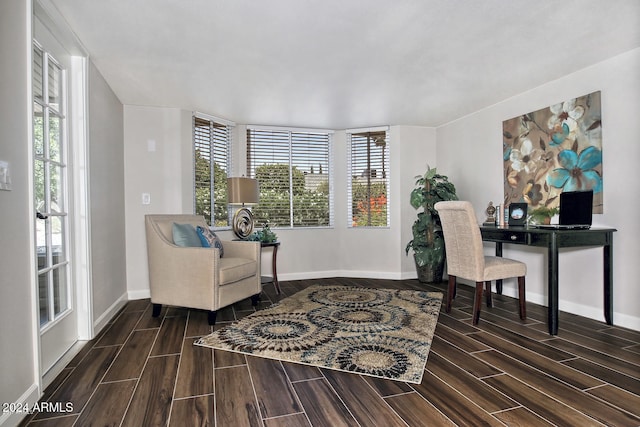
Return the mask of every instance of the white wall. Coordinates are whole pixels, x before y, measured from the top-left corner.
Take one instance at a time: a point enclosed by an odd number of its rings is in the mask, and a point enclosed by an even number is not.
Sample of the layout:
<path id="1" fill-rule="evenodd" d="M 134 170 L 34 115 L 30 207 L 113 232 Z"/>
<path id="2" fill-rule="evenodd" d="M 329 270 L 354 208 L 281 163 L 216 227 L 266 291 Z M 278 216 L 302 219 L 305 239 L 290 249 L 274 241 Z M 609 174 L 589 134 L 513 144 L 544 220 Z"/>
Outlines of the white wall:
<path id="1" fill-rule="evenodd" d="M 0 4 L 0 91 L 0 160 L 10 162 L 12 181 L 12 191 L 0 191 L 0 314 L 0 402 L 5 403 L 31 401 L 37 397 L 38 380 L 35 375 L 37 363 L 34 352 L 35 347 L 33 302 L 34 276 L 32 233 L 33 212 L 30 194 L 31 184 L 29 114 L 31 108 L 30 89 L 31 11 L 31 2 L 19 0 L 2 0 Z M 0 413 L 0 424 L 16 425 L 21 416 Z"/>
<path id="2" fill-rule="evenodd" d="M 408 196 L 413 187 L 416 175 L 424 174 L 428 163 L 435 167 L 435 129 L 394 125 L 390 131 L 391 157 L 391 227 L 383 229 L 347 229 L 347 155 L 346 134 L 343 130 L 333 134 L 335 209 L 335 226 L 331 228 L 301 229 L 276 229 L 281 245 L 278 251 L 278 275 L 281 280 L 339 276 L 388 278 L 395 279 L 416 277 L 412 256 L 405 256 L 404 248 L 411 237 L 411 226 L 417 212 L 408 204 Z M 127 279 L 129 295 L 133 298 L 148 297 L 149 292 L 144 225 L 144 215 L 148 213 L 192 213 L 191 112 L 165 108 L 125 106 L 125 185 L 127 237 Z M 244 126 L 236 126 L 236 151 L 244 154 Z M 263 274 L 271 274 L 271 250 L 262 254 Z M 151 205 L 141 205 L 141 195 L 144 191 L 151 194 Z M 218 234 L 224 239 L 234 239 L 232 231 L 222 231 Z M 155 140 L 156 152 L 148 152 L 148 141 Z M 240 167 L 235 167 L 234 172 L 243 173 Z"/>
<path id="3" fill-rule="evenodd" d="M 91 121 L 88 130 L 89 138 L 89 180 L 91 231 L 92 248 L 91 253 L 91 274 L 92 280 L 93 320 L 99 328 L 127 299 L 126 274 L 124 196 L 124 153 L 123 106 L 94 65 L 89 63 L 89 116 Z"/>
<path id="4" fill-rule="evenodd" d="M 393 126 L 390 132 L 394 141 L 397 137 L 398 143 L 394 148 L 399 155 L 392 159 L 392 167 L 401 171 L 400 179 L 393 182 L 396 198 L 395 209 L 399 209 L 399 219 L 401 256 L 402 279 L 417 277 L 412 250 L 407 256 L 405 250 L 406 244 L 413 238 L 412 227 L 418 212 L 410 204 L 409 199 L 411 191 L 415 188 L 415 183 L 417 175 L 424 175 L 429 167 L 433 168 L 438 166 L 436 159 L 436 130 L 432 128 L 405 126 Z"/>
<path id="5" fill-rule="evenodd" d="M 404 249 L 411 237 L 411 226 L 417 213 L 408 202 L 408 196 L 413 187 L 415 176 L 423 174 L 429 162 L 435 166 L 435 129 L 405 126 L 391 126 L 390 131 L 390 167 L 391 189 L 390 195 L 391 223 L 389 228 L 348 228 L 347 183 L 347 137 L 345 131 L 337 131 L 333 134 L 334 166 L 334 227 L 330 229 L 316 229 L 276 230 L 282 244 L 278 254 L 278 272 L 281 279 L 296 279 L 337 276 L 399 279 L 416 277 L 412 256 L 406 257 Z M 265 262 L 270 262 L 268 258 L 263 257 L 263 271 Z"/>
<path id="6" fill-rule="evenodd" d="M 407 258 L 404 249 L 411 237 L 411 228 L 417 212 L 408 203 L 410 193 L 413 188 L 416 175 L 424 174 L 428 163 L 435 167 L 435 130 L 430 128 L 403 126 L 392 126 L 389 131 L 390 139 L 390 171 L 391 189 L 389 197 L 389 203 L 391 207 L 391 226 L 385 229 L 347 228 L 347 177 L 346 173 L 347 145 L 343 139 L 338 145 L 336 153 L 336 168 L 340 171 L 336 175 L 336 227 L 340 236 L 341 244 L 339 254 L 341 260 L 340 267 L 342 274 L 355 277 L 367 277 L 396 279 L 417 277 L 411 253 Z M 313 264 L 308 264 L 308 271 L 313 271 Z"/>
<path id="7" fill-rule="evenodd" d="M 640 330 L 640 288 L 636 283 L 640 273 L 640 265 L 637 261 L 640 250 L 640 222 L 636 213 L 640 206 L 640 181 L 634 178 L 640 156 L 638 137 L 640 133 L 640 122 L 637 117 L 640 112 L 640 48 L 629 52 L 544 85 L 441 127 L 437 128 L 438 169 L 449 176 L 456 185 L 460 198 L 472 201 L 480 221 L 484 218 L 484 211 L 489 201 L 499 204 L 503 197 L 502 164 L 502 122 L 507 119 L 548 106 L 552 104 L 600 90 L 602 97 L 604 215 L 594 215 L 594 224 L 614 227 L 619 231 L 614 234 L 614 323 Z M 603 320 L 602 265 L 602 250 L 594 248 L 585 250 L 566 249 L 560 252 L 560 309 L 593 318 Z M 546 305 L 546 267 L 544 250 L 508 245 L 504 254 L 528 263 L 527 288 L 527 299 Z M 513 283 L 508 283 L 505 293 L 515 294 Z M 493 245 L 487 245 L 487 254 L 493 251 Z"/>
<path id="8" fill-rule="evenodd" d="M 124 106 L 124 185 L 126 244 L 126 276 L 129 298 L 135 299 L 149 296 L 148 272 L 144 222 L 144 215 L 155 213 L 193 213 L 192 203 L 191 152 L 191 116 L 178 109 L 130 106 Z M 150 193 L 150 202 L 148 206 L 142 204 L 142 193 Z M 189 128 L 188 134 L 183 132 L 183 128 Z"/>

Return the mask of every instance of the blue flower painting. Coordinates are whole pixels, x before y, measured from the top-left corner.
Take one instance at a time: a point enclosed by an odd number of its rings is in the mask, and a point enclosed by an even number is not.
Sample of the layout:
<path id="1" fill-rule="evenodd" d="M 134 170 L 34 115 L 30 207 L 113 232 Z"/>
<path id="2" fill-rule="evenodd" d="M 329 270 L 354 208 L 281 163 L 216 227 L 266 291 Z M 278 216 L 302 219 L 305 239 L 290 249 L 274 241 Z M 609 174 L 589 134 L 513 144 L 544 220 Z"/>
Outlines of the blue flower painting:
<path id="1" fill-rule="evenodd" d="M 601 96 L 600 91 L 555 104 L 549 107 L 506 120 L 503 125 L 504 203 L 527 202 L 532 210 L 539 207 L 557 207 L 560 193 L 564 191 L 594 190 L 593 213 L 603 213 L 602 151 Z"/>

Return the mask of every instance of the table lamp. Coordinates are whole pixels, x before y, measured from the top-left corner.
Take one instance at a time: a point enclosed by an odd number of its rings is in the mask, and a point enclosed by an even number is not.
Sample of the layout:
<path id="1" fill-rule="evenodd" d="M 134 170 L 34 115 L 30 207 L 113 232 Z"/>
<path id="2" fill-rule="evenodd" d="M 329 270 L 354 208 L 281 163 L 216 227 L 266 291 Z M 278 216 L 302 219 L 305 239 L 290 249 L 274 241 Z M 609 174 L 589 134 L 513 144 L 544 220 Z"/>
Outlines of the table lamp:
<path id="1" fill-rule="evenodd" d="M 228 193 L 228 203 L 231 205 L 240 205 L 243 207 L 236 211 L 233 217 L 233 230 L 238 238 L 245 240 L 253 232 L 254 224 L 253 213 L 244 205 L 253 205 L 258 203 L 259 199 L 259 189 L 257 180 L 245 177 L 231 177 L 227 179 Z"/>

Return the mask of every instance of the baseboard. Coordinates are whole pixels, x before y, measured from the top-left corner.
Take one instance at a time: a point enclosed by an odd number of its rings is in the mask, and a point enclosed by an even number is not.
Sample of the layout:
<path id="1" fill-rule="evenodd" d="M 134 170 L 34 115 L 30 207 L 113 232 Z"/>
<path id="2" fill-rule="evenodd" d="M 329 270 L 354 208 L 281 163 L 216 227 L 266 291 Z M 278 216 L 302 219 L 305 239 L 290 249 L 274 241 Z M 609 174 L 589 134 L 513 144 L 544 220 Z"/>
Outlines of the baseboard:
<path id="1" fill-rule="evenodd" d="M 584 305 L 565 300 L 560 299 L 558 303 L 559 310 L 587 318 L 604 322 L 604 308 Z M 640 332 L 640 318 L 620 313 L 613 311 L 613 325 L 630 329 Z M 547 306 L 547 296 L 542 294 L 527 292 L 526 297 L 527 301 L 538 305 Z M 515 284 L 512 286 L 503 286 L 503 295 L 515 298 L 518 298 L 517 291 Z M 460 280 L 459 282 L 473 287 L 474 285 Z"/>
<path id="2" fill-rule="evenodd" d="M 279 281 L 305 280 L 337 277 L 362 278 L 396 280 L 402 280 L 404 275 L 400 273 L 390 272 L 355 271 L 351 270 L 328 270 L 326 271 L 317 271 L 311 272 L 291 273 L 279 274 L 278 277 Z M 417 277 L 414 272 L 414 278 Z"/>
<path id="3" fill-rule="evenodd" d="M 39 391 L 38 384 L 33 383 L 18 399 L 10 403 L 15 404 L 15 409 L 19 410 L 32 408 L 39 399 Z M 23 412 L 15 411 L 4 412 L 3 410 L 0 417 L 0 426 L 5 427 L 13 427 L 18 426 L 23 419 L 29 414 Z"/>
<path id="4" fill-rule="evenodd" d="M 415 271 L 411 272 L 379 272 L 344 270 L 328 270 L 322 271 L 278 274 L 279 281 L 305 280 L 338 277 L 361 278 L 396 280 L 403 280 L 416 279 L 417 275 Z M 596 320 L 603 320 L 603 310 L 599 308 L 577 304 L 567 301 L 559 300 L 559 310 Z M 614 312 L 614 325 L 640 331 L 640 318 Z M 127 295 L 129 300 L 133 300 L 150 298 L 150 290 L 142 290 L 128 291 Z M 547 305 L 547 300 L 546 295 L 534 294 L 527 292 L 527 301 L 545 306 Z M 517 298 L 517 291 L 515 286 L 506 286 L 502 289 L 504 295 Z M 469 286 L 475 285 L 462 281 L 458 281 Z"/>
<path id="5" fill-rule="evenodd" d="M 47 388 L 58 376 L 81 350 L 88 341 L 84 340 L 78 340 L 42 377 L 42 384 L 43 390 Z"/>
<path id="6" fill-rule="evenodd" d="M 613 312 L 613 321 L 614 325 L 631 329 L 636 331 L 640 331 L 640 317 L 631 316 L 624 314 Z"/>
<path id="7" fill-rule="evenodd" d="M 94 331 L 93 335 L 94 337 L 107 325 L 110 320 L 114 318 L 117 313 L 122 309 L 129 299 L 127 293 L 124 293 L 97 319 L 95 320 L 93 325 Z"/>
<path id="8" fill-rule="evenodd" d="M 416 281 L 418 277 L 417 274 L 418 273 L 414 270 L 410 272 L 401 272 L 400 275 L 400 280 L 407 280 L 416 279 Z"/>
<path id="9" fill-rule="evenodd" d="M 150 298 L 150 292 L 149 288 L 144 290 L 139 290 L 129 291 L 127 292 L 128 298 L 129 300 L 133 300 L 146 299 Z"/>
<path id="10" fill-rule="evenodd" d="M 560 299 L 558 303 L 559 310 L 591 319 L 604 322 L 604 308 L 584 305 Z M 640 331 L 640 318 L 620 313 L 613 311 L 613 324 L 616 326 L 622 327 L 638 331 Z M 540 305 L 547 306 L 547 299 L 546 295 L 534 294 L 527 293 L 527 300 Z"/>

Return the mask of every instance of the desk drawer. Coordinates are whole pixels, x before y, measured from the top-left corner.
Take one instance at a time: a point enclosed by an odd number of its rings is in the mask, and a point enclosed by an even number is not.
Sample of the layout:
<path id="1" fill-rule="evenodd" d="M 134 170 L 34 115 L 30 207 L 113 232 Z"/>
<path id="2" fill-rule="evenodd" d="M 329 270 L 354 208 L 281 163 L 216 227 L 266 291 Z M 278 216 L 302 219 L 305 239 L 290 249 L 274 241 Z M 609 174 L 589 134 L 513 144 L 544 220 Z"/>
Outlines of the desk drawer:
<path id="1" fill-rule="evenodd" d="M 503 228 L 494 228 L 496 229 L 483 228 L 481 231 L 483 241 L 490 241 L 503 243 L 524 244 L 529 244 L 529 233 L 524 230 L 511 230 Z"/>
<path id="2" fill-rule="evenodd" d="M 510 231 L 506 233 L 505 233 L 503 238 L 505 243 L 506 242 L 521 244 L 528 244 L 528 233 L 524 232 L 518 232 Z"/>

